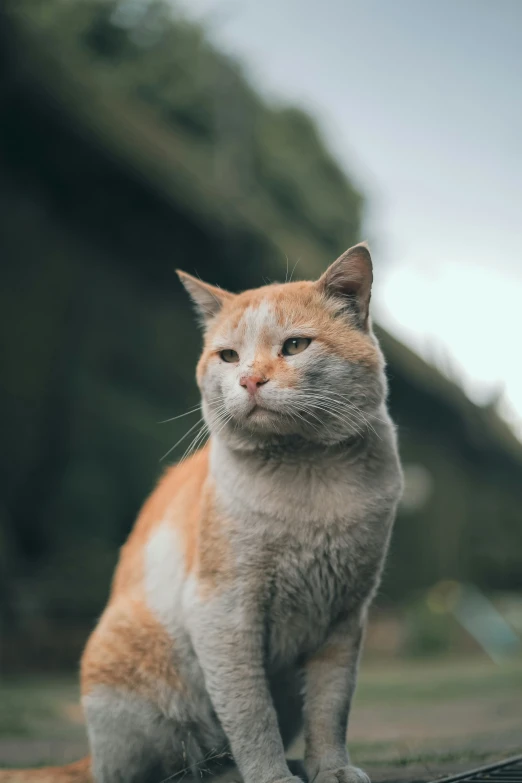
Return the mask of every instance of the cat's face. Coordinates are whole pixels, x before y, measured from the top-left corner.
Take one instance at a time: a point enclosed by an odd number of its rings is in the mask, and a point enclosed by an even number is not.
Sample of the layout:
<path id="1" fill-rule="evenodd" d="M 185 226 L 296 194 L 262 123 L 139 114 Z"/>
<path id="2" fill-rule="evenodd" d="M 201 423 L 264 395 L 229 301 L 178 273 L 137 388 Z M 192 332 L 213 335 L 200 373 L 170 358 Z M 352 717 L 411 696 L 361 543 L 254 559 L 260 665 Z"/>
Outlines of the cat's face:
<path id="1" fill-rule="evenodd" d="M 382 356 L 370 328 L 368 314 L 372 277 L 371 259 L 366 246 L 358 245 L 340 257 L 318 281 L 275 284 L 234 295 L 208 285 L 183 273 L 179 275 L 197 306 L 205 327 L 204 349 L 197 369 L 197 379 L 202 394 L 204 415 L 212 432 L 231 437 L 241 436 L 256 441 L 279 435 L 297 435 L 314 442 L 332 444 L 364 431 L 384 399 L 385 387 Z"/>

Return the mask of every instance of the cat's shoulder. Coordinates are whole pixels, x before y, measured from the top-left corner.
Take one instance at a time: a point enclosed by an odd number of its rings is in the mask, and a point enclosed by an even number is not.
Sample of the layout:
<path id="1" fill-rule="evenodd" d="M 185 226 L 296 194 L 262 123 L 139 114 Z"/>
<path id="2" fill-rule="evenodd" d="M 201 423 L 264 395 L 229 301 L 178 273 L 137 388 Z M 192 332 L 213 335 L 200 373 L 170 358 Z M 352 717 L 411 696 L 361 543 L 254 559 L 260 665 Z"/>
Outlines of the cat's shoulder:
<path id="1" fill-rule="evenodd" d="M 201 504 L 209 473 L 209 448 L 205 446 L 187 459 L 166 469 L 145 502 L 127 541 L 121 551 L 119 565 L 115 577 L 114 588 L 116 592 L 125 591 L 126 587 L 137 579 L 136 575 L 142 570 L 143 554 L 152 551 L 156 556 L 169 549 L 168 543 L 175 537 L 191 543 L 187 548 L 193 551 L 197 524 L 201 511 Z"/>
<path id="2" fill-rule="evenodd" d="M 160 478 L 154 489 L 143 506 L 139 519 L 155 518 L 170 506 L 174 500 L 181 494 L 188 497 L 193 491 L 198 492 L 205 483 L 209 473 L 209 449 L 208 444 L 185 460 L 168 467 Z"/>

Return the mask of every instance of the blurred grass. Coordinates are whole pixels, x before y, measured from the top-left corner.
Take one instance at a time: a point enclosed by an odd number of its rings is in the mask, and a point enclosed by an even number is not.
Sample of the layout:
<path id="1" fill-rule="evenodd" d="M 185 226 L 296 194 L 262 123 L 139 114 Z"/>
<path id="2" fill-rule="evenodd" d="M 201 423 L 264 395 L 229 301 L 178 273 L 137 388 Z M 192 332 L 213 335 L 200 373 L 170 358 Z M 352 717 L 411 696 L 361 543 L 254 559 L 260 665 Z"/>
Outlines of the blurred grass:
<path id="1" fill-rule="evenodd" d="M 53 678 L 32 678 L 0 681 L 0 741 L 10 737 L 23 738 L 44 738 L 49 739 L 73 737 L 83 737 L 85 732 L 79 702 L 79 688 L 73 677 Z"/>
<path id="2" fill-rule="evenodd" d="M 368 661 L 362 668 L 350 725 L 349 744 L 354 761 L 368 770 L 373 781 L 410 780 L 433 780 L 441 776 L 453 774 L 522 753 L 522 659 L 512 660 L 499 667 L 486 659 L 449 659 L 404 661 L 385 664 Z"/>
<path id="3" fill-rule="evenodd" d="M 360 673 L 356 695 L 356 704 L 369 704 L 381 702 L 399 702 L 420 701 L 441 702 L 457 698 L 494 696 L 517 689 L 522 698 L 522 659 L 515 659 L 505 662 L 501 667 L 483 659 L 466 659 L 456 658 L 431 661 L 402 661 L 385 665 L 376 661 L 363 666 Z"/>

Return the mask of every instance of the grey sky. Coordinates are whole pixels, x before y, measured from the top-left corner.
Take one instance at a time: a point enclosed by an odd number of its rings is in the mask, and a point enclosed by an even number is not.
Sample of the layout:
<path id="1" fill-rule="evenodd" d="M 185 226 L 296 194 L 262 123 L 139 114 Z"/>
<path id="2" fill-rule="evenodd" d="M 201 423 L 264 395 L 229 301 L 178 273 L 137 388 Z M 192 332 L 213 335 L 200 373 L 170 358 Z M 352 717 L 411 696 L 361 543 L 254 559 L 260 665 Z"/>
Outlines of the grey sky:
<path id="1" fill-rule="evenodd" d="M 377 259 L 386 262 L 377 281 L 376 311 L 382 322 L 430 358 L 436 349 L 451 354 L 471 395 L 482 400 L 493 387 L 506 386 L 506 401 L 522 415 L 522 384 L 518 340 L 522 331 L 522 117 L 522 0 L 233 0 L 183 0 L 189 13 L 204 20 L 213 40 L 242 61 L 253 83 L 272 99 L 301 104 L 315 115 L 330 147 L 370 198 L 365 233 L 372 241 Z"/>

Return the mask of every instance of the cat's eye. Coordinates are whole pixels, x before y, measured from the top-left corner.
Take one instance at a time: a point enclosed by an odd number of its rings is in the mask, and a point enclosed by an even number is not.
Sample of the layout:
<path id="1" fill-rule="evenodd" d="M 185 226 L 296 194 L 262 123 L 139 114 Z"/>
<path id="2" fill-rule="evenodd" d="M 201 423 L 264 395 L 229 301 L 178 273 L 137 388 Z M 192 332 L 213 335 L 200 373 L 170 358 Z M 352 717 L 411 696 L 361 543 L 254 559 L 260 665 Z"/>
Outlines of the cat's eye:
<path id="1" fill-rule="evenodd" d="M 235 350 L 231 349 L 225 349 L 220 352 L 220 356 L 222 360 L 228 363 L 237 363 L 239 360 L 239 355 Z"/>
<path id="2" fill-rule="evenodd" d="M 290 356 L 298 354 L 305 350 L 309 346 L 311 342 L 311 338 L 298 337 L 294 337 L 286 340 L 283 345 L 282 350 L 283 355 Z"/>

